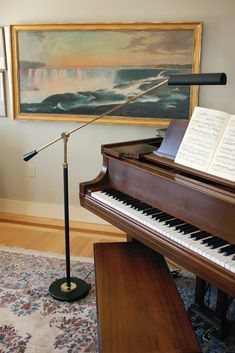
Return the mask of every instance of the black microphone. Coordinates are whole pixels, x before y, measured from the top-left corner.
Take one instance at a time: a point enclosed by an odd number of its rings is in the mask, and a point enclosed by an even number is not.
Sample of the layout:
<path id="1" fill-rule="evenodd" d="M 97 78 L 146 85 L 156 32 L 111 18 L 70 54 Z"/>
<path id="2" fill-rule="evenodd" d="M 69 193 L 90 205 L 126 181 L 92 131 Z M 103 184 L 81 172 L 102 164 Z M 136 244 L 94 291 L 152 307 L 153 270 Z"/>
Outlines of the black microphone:
<path id="1" fill-rule="evenodd" d="M 197 74 L 178 74 L 170 76 L 169 80 L 168 81 L 168 85 L 219 85 L 225 85 L 227 82 L 227 78 L 225 73 L 205 73 L 199 74 L 195 73 Z"/>

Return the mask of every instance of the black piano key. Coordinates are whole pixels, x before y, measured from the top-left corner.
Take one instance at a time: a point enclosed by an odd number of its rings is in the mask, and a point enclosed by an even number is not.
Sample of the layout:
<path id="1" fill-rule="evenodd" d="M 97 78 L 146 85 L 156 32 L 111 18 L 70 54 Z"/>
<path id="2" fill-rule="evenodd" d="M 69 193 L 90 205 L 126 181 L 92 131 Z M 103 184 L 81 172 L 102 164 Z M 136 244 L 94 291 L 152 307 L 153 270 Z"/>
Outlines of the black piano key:
<path id="1" fill-rule="evenodd" d="M 146 203 L 140 202 L 141 203 L 132 206 L 132 208 L 134 208 L 140 211 L 141 210 L 147 208 L 145 207 L 149 207 Z"/>
<path id="2" fill-rule="evenodd" d="M 218 239 L 218 240 L 211 245 L 210 244 L 210 249 L 215 249 L 224 245 L 228 244 L 228 241 L 222 239 Z"/>
<path id="3" fill-rule="evenodd" d="M 148 207 L 144 207 L 142 208 L 141 206 L 140 212 L 145 215 L 147 215 L 147 212 L 150 212 L 151 215 L 151 212 L 154 213 L 153 210 L 153 209 L 149 204 Z"/>
<path id="4" fill-rule="evenodd" d="M 230 248 L 230 244 L 228 245 L 227 245 L 223 247 L 218 250 L 218 253 L 222 253 L 226 251 L 229 246 Z"/>
<path id="5" fill-rule="evenodd" d="M 147 214 L 145 212 L 153 209 L 151 208 L 153 207 L 149 206 L 145 208 L 143 208 L 140 210 L 143 214 Z"/>
<path id="6" fill-rule="evenodd" d="M 151 208 L 151 206 L 143 202 L 141 205 L 138 205 L 137 209 L 141 211 L 147 210 Z"/>
<path id="7" fill-rule="evenodd" d="M 131 208 L 136 208 L 143 203 L 139 200 L 138 200 L 134 202 L 130 202 Z"/>
<path id="8" fill-rule="evenodd" d="M 101 191 L 111 196 L 114 195 L 120 194 L 121 196 L 121 192 L 117 191 L 119 190 L 113 189 L 108 189 Z"/>
<path id="9" fill-rule="evenodd" d="M 140 201 L 134 198 L 131 198 L 131 199 L 124 201 L 123 204 L 128 205 L 133 205 L 137 203 L 138 202 Z"/>
<path id="10" fill-rule="evenodd" d="M 166 221 L 165 224 L 166 225 L 170 227 L 176 226 L 182 224 L 180 225 L 185 224 L 185 222 L 179 219 L 174 219 L 172 220 Z"/>
<path id="11" fill-rule="evenodd" d="M 158 220 L 156 219 L 160 217 L 159 216 L 167 215 L 165 214 L 167 213 L 160 211 L 155 214 L 151 215 L 152 218 Z"/>
<path id="12" fill-rule="evenodd" d="M 199 230 L 197 227 L 193 226 L 189 226 L 189 227 L 183 229 L 182 234 L 187 234 L 195 232 Z"/>
<path id="13" fill-rule="evenodd" d="M 101 192 L 106 195 L 110 195 L 109 190 L 102 190 Z"/>
<path id="14" fill-rule="evenodd" d="M 194 227 L 194 229 L 190 228 L 186 229 L 182 232 L 180 232 L 184 235 L 188 235 L 186 236 L 190 237 L 190 235 L 198 230 L 198 228 Z"/>
<path id="15" fill-rule="evenodd" d="M 235 254 L 235 245 L 230 245 L 230 246 L 224 253 L 225 256 L 227 256 Z"/>
<path id="16" fill-rule="evenodd" d="M 167 214 L 160 216 L 156 216 L 156 220 L 160 222 L 166 221 L 167 220 L 172 219 L 172 216 L 168 214 Z"/>
<path id="17" fill-rule="evenodd" d="M 120 194 L 114 194 L 110 195 L 110 193 L 109 196 L 111 196 L 113 199 L 121 201 L 121 200 L 129 198 L 127 199 L 129 199 L 131 198 Z"/>
<path id="18" fill-rule="evenodd" d="M 191 237 L 194 238 L 192 239 L 196 241 L 207 238 L 212 235 L 207 232 L 203 231 L 202 231 L 198 233 L 197 234 L 196 232 L 194 236 L 193 233 Z"/>
<path id="19" fill-rule="evenodd" d="M 227 245 L 222 248 L 220 248 L 218 252 L 220 253 L 224 253 L 224 254 L 228 252 L 228 251 L 235 250 L 235 245 Z"/>
<path id="20" fill-rule="evenodd" d="M 167 217 L 163 217 L 165 218 L 161 220 L 161 223 L 162 221 L 165 226 L 165 222 L 169 220 L 173 220 L 174 219 L 173 216 L 169 215 L 165 216 Z"/>
<path id="21" fill-rule="evenodd" d="M 150 217 L 154 219 L 157 215 L 162 214 L 162 212 L 163 211 L 159 210 L 157 212 L 156 210 L 153 214 L 149 215 L 152 216 Z"/>
<path id="22" fill-rule="evenodd" d="M 144 214 L 149 215 L 151 215 L 157 212 L 160 212 L 160 210 L 156 208 L 151 208 L 153 209 L 147 210 L 145 211 Z"/>
<path id="23" fill-rule="evenodd" d="M 178 228 L 179 229 L 175 229 L 180 233 L 185 234 L 192 232 L 191 233 L 196 230 L 199 229 L 189 224 L 186 224 L 181 226 L 180 225 L 174 228 Z M 188 231 L 187 232 L 187 233 L 184 232 Z"/>
<path id="24" fill-rule="evenodd" d="M 214 236 L 215 237 L 205 239 L 204 242 L 202 242 L 205 246 L 209 246 L 214 243 L 219 239 L 218 237 Z"/>
<path id="25" fill-rule="evenodd" d="M 214 235 L 213 237 L 210 233 L 210 236 L 206 238 L 205 237 L 202 241 L 201 239 L 201 244 L 206 244 L 208 240 L 213 239 L 214 239 Z"/>
<path id="26" fill-rule="evenodd" d="M 103 191 L 106 195 L 107 194 L 112 197 L 119 200 L 133 200 L 133 197 L 129 195 L 114 189 L 107 189 Z"/>
<path id="27" fill-rule="evenodd" d="M 197 230 L 191 234 L 189 234 L 189 238 L 193 238 L 197 235 L 201 233 L 201 230 L 199 229 Z"/>
<path id="28" fill-rule="evenodd" d="M 123 202 L 124 201 L 132 200 L 133 198 L 131 196 L 125 195 L 118 195 L 114 196 L 114 198 L 119 200 Z"/>
<path id="29" fill-rule="evenodd" d="M 124 194 L 114 190 L 109 190 L 105 193 L 108 195 L 117 200 L 127 200 L 132 199 L 132 197 L 126 194 Z"/>
<path id="30" fill-rule="evenodd" d="M 169 216 L 167 213 L 163 212 L 162 212 L 158 214 L 153 217 L 154 219 L 159 220 L 162 218 L 165 219 L 163 218 Z"/>
<path id="31" fill-rule="evenodd" d="M 187 223 L 183 223 L 185 224 L 179 225 L 174 227 L 174 229 L 180 232 L 182 232 L 184 230 L 190 228 L 188 227 L 192 227 L 192 225 Z"/>

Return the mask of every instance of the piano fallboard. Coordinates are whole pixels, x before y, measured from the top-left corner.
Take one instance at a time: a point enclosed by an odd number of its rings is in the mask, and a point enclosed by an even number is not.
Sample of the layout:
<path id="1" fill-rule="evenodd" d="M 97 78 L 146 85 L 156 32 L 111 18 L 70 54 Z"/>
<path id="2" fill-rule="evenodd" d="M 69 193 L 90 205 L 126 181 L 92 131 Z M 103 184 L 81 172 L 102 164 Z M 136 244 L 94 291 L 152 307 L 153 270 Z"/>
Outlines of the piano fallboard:
<path id="1" fill-rule="evenodd" d="M 155 149 L 160 140 L 149 139 L 144 141 L 136 141 L 125 143 L 102 146 L 103 159 L 103 166 L 100 174 L 95 180 L 80 184 L 80 197 L 81 205 L 125 232 L 129 235 L 187 269 L 235 298 L 235 274 L 203 257 L 171 239 L 164 237 L 161 233 L 153 230 L 136 220 L 110 207 L 93 197 L 93 192 L 109 188 L 114 188 L 182 220 L 231 243 L 234 244 L 235 219 L 235 196 L 233 184 L 212 176 L 185 169 L 181 166 L 175 166 L 174 162 L 161 160 L 151 153 L 151 147 Z M 148 148 L 148 154 L 144 156 L 144 151 L 146 144 Z M 132 151 L 128 156 L 128 149 Z"/>

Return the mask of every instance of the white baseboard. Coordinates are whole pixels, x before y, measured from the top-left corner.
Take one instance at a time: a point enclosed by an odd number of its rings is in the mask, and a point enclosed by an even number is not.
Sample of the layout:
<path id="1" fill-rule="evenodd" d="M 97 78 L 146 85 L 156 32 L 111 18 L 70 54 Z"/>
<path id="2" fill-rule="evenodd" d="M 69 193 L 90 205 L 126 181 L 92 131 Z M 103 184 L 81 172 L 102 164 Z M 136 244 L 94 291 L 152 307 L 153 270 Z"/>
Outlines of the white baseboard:
<path id="1" fill-rule="evenodd" d="M 7 213 L 21 214 L 29 216 L 33 216 L 50 218 L 63 219 L 64 215 L 64 209 L 63 205 L 54 204 L 50 204 L 31 202 L 16 200 L 0 199 L 0 212 Z M 83 208 L 79 206 L 77 207 L 69 207 L 69 216 L 71 221 L 78 221 L 92 223 L 104 224 L 108 224 L 108 223 L 92 213 Z"/>

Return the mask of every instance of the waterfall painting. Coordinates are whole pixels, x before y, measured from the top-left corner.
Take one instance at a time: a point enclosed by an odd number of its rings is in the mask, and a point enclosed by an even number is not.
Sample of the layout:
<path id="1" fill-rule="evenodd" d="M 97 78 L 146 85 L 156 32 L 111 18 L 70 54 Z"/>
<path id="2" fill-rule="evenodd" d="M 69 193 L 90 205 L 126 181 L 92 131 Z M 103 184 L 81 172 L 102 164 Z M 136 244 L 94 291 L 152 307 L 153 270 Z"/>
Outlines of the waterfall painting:
<path id="1" fill-rule="evenodd" d="M 138 99 L 122 107 L 121 104 L 146 91 L 174 74 L 199 72 L 200 68 L 201 38 L 202 25 L 199 21 L 185 23 L 151 23 L 67 24 L 15 25 L 11 26 L 11 40 L 14 118 L 36 120 L 85 122 L 101 115 L 105 115 L 99 122 L 103 123 L 154 126 L 166 126 L 170 119 L 188 119 L 198 100 L 198 87 L 183 86 L 179 88 L 165 84 L 155 90 L 143 95 Z M 117 106 L 121 107 L 111 113 L 106 115 L 106 112 Z"/>

